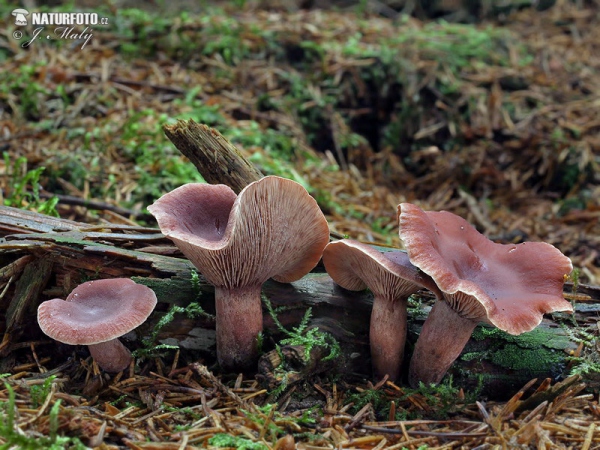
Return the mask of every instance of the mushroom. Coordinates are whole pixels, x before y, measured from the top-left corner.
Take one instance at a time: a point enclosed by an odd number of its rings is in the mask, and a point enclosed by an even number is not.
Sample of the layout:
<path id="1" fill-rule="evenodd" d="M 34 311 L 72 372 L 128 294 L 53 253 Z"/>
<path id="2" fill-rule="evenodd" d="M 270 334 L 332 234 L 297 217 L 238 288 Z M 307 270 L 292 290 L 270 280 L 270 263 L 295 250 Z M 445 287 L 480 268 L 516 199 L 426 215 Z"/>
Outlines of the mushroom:
<path id="1" fill-rule="evenodd" d="M 12 15 L 15 16 L 15 25 L 20 26 L 25 26 L 27 25 L 27 21 L 26 16 L 30 14 L 29 13 L 26 9 L 19 8 L 12 11 Z"/>
<path id="2" fill-rule="evenodd" d="M 370 323 L 370 343 L 373 371 L 376 379 L 381 379 L 387 374 L 392 382 L 400 378 L 407 330 L 407 300 L 409 296 L 425 286 L 441 298 L 441 293 L 430 277 L 424 274 L 411 264 L 406 253 L 399 251 L 381 252 L 363 243 L 348 238 L 328 244 L 323 253 L 323 262 L 328 273 L 335 282 L 345 289 L 356 291 L 368 288 L 372 291 L 374 297 Z"/>
<path id="3" fill-rule="evenodd" d="M 398 205 L 400 235 L 412 263 L 432 278 L 443 293 L 443 300 L 436 302 L 424 324 L 414 350 L 409 369 L 409 384 L 415 388 L 420 383 L 439 383 L 448 369 L 460 354 L 478 323 L 484 322 L 516 336 L 533 329 L 542 322 L 543 314 L 559 311 L 573 312 L 572 305 L 562 297 L 564 281 L 572 269 L 572 262 L 552 245 L 542 242 L 529 242 L 518 244 L 502 244 L 494 243 L 481 234 L 464 219 L 447 211 L 425 212 L 415 205 L 408 203 Z"/>
<path id="4" fill-rule="evenodd" d="M 152 289 L 126 278 L 116 278 L 91 281 L 86 282 L 76 287 L 65 300 L 57 298 L 41 303 L 38 309 L 38 323 L 42 331 L 50 337 L 60 342 L 72 345 L 87 345 L 92 356 L 99 366 L 107 372 L 116 373 L 127 368 L 132 358 L 130 351 L 117 339 L 143 323 L 152 312 L 157 302 L 156 296 Z"/>
<path id="5" fill-rule="evenodd" d="M 243 370 L 251 368 L 258 358 L 258 338 L 263 328 L 261 297 L 261 286 L 269 277 L 281 282 L 291 282 L 299 279 L 316 266 L 329 239 L 328 225 L 316 202 L 299 183 L 275 176 L 268 176 L 246 186 L 237 197 L 229 186 L 194 183 L 184 185 L 164 195 L 147 209 L 156 217 L 161 230 L 203 274 L 207 281 L 215 286 L 217 357 L 220 365 L 227 370 Z"/>

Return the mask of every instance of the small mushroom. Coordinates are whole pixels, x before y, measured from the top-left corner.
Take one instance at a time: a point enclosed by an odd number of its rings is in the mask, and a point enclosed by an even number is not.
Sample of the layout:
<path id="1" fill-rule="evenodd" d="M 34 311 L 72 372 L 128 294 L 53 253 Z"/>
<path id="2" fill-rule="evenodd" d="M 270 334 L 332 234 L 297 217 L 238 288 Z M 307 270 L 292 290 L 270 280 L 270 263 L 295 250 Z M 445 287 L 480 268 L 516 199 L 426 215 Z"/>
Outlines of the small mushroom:
<path id="1" fill-rule="evenodd" d="M 19 26 L 23 26 L 27 25 L 27 21 L 26 16 L 30 14 L 29 13 L 26 9 L 20 8 L 19 8 L 12 11 L 12 15 L 15 16 L 15 25 Z"/>
<path id="2" fill-rule="evenodd" d="M 251 368 L 258 358 L 258 337 L 263 328 L 261 297 L 261 286 L 269 277 L 280 282 L 290 282 L 299 279 L 316 266 L 329 239 L 328 225 L 316 202 L 299 183 L 275 176 L 268 176 L 247 186 L 237 196 L 228 186 L 193 183 L 182 186 L 156 200 L 148 209 L 156 218 L 161 230 L 203 274 L 207 281 L 215 286 L 217 354 L 220 365 L 227 370 L 243 370 Z"/>
<path id="3" fill-rule="evenodd" d="M 449 212 L 425 212 L 415 205 L 403 202 L 398 208 L 400 235 L 412 263 L 432 278 L 443 293 L 444 299 L 436 302 L 424 324 L 414 350 L 409 369 L 409 384 L 415 388 L 420 383 L 439 383 L 448 369 L 460 354 L 478 323 L 485 322 L 514 336 L 534 329 L 542 320 L 543 314 L 559 311 L 573 312 L 572 305 L 562 297 L 564 281 L 572 269 L 572 262 L 552 245 L 541 242 L 529 242 L 518 244 L 500 244 L 490 241 L 462 218 Z"/>
<path id="4" fill-rule="evenodd" d="M 115 373 L 127 368 L 132 358 L 128 349 L 117 339 L 142 324 L 152 312 L 157 302 L 156 294 L 148 287 L 138 284 L 127 278 L 116 278 L 91 281 L 86 282 L 76 287 L 65 300 L 53 299 L 41 303 L 38 309 L 38 323 L 42 331 L 50 337 L 60 342 L 71 345 L 87 345 L 92 356 L 99 366 L 107 372 Z"/>
<path id="5" fill-rule="evenodd" d="M 387 374 L 392 382 L 400 377 L 407 331 L 407 300 L 409 296 L 425 286 L 441 298 L 441 293 L 430 277 L 424 274 L 411 264 L 406 253 L 399 251 L 381 252 L 368 245 L 352 240 L 344 239 L 339 241 L 329 243 L 323 252 L 323 262 L 327 271 L 333 280 L 343 288 L 356 291 L 368 288 L 372 291 L 374 297 L 370 323 L 370 342 L 373 371 L 376 379 L 381 379 Z"/>

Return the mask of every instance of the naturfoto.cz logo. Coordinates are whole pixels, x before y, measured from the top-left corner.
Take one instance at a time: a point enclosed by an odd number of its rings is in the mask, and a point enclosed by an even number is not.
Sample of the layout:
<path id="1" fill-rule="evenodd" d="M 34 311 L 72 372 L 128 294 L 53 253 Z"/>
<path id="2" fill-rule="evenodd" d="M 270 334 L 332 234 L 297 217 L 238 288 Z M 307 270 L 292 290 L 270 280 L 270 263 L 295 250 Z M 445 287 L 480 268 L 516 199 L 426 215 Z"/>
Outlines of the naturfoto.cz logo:
<path id="1" fill-rule="evenodd" d="M 30 46 L 33 42 L 45 36 L 47 40 L 62 39 L 75 40 L 81 42 L 81 50 L 91 41 L 93 35 L 92 30 L 88 27 L 96 25 L 108 25 L 108 17 L 100 17 L 97 13 L 81 12 L 65 13 L 61 12 L 51 13 L 45 13 L 31 12 L 22 8 L 12 10 L 15 26 L 22 27 L 30 24 L 38 27 L 33 29 L 31 38 L 20 45 L 25 48 Z M 20 30 L 13 31 L 13 37 L 19 41 L 25 34 Z M 47 26 L 54 27 L 44 34 Z M 86 26 L 81 30 L 74 28 L 77 26 Z"/>

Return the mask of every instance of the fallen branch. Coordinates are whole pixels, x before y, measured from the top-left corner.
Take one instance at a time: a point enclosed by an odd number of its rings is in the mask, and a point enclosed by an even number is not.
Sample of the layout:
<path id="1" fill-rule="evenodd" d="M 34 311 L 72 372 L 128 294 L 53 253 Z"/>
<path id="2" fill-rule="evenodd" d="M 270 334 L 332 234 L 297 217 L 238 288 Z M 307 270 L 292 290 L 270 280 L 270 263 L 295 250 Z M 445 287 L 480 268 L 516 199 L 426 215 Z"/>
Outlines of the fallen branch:
<path id="1" fill-rule="evenodd" d="M 165 125 L 163 129 L 166 135 L 178 149 L 185 156 L 193 163 L 206 181 L 211 184 L 226 184 L 238 193 L 247 185 L 264 177 L 235 147 L 216 130 L 205 125 L 201 125 L 191 119 L 186 122 L 181 120 L 174 125 Z"/>

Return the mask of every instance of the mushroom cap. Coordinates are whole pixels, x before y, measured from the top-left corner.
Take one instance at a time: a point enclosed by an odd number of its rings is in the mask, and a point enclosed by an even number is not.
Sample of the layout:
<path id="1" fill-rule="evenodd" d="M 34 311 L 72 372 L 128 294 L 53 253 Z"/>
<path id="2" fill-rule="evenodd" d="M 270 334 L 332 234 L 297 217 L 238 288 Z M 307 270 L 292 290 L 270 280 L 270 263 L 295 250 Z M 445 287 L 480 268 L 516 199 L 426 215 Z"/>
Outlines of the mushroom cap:
<path id="1" fill-rule="evenodd" d="M 355 291 L 362 290 L 368 287 L 376 296 L 386 298 L 390 300 L 406 297 L 425 286 L 441 298 L 441 294 L 438 288 L 429 276 L 423 273 L 409 261 L 408 255 L 402 251 L 381 252 L 366 244 L 350 239 L 343 239 L 328 244 L 323 253 L 323 262 L 328 273 L 337 284 L 346 289 Z"/>
<path id="2" fill-rule="evenodd" d="M 413 264 L 432 277 L 452 308 L 463 317 L 488 322 L 511 334 L 519 334 L 533 329 L 541 322 L 543 314 L 558 311 L 573 312 L 572 305 L 562 297 L 565 278 L 572 270 L 572 262 L 552 245 L 542 242 L 529 242 L 518 244 L 499 244 L 493 242 L 481 234 L 463 218 L 446 211 L 437 212 L 425 211 L 410 203 L 403 203 L 398 206 L 401 239 Z"/>
<path id="3" fill-rule="evenodd" d="M 15 16 L 19 14 L 28 15 L 29 15 L 29 12 L 25 9 L 19 8 L 12 11 L 12 15 Z"/>
<path id="4" fill-rule="evenodd" d="M 92 345 L 118 338 L 139 326 L 147 319 L 156 305 L 157 299 L 153 290 L 143 285 L 138 284 L 127 278 L 116 278 L 91 281 L 86 282 L 76 287 L 65 300 L 59 299 L 53 299 L 41 303 L 38 309 L 38 323 L 43 332 L 50 337 L 60 342 L 72 345 Z"/>
<path id="5" fill-rule="evenodd" d="M 329 239 L 329 230 L 327 222 L 316 202 L 299 183 L 276 176 L 268 176 L 246 186 L 237 197 L 228 186 L 193 183 L 184 185 L 164 195 L 147 208 L 156 218 L 163 234 L 172 240 L 183 253 L 200 271 L 211 284 L 230 289 L 243 286 L 258 285 L 271 278 L 281 282 L 290 282 L 299 279 L 316 266 Z"/>

